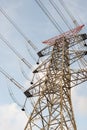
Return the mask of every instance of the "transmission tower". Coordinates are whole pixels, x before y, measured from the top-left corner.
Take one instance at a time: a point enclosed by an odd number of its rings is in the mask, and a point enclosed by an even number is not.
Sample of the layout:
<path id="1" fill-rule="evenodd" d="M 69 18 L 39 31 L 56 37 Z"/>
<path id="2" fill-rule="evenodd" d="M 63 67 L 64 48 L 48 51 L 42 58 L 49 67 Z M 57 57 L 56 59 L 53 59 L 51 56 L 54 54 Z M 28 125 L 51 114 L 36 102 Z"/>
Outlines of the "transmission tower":
<path id="1" fill-rule="evenodd" d="M 40 65 L 33 71 L 34 75 L 37 74 L 42 77 L 38 79 L 38 81 L 33 84 L 29 89 L 24 92 L 27 97 L 33 100 L 34 98 L 34 101 L 32 101 L 33 107 L 32 113 L 29 117 L 27 124 L 24 130 L 77 130 L 77 128 L 74 116 L 71 98 L 71 88 L 72 88 L 86 81 L 87 79 L 87 70 L 85 69 L 81 69 L 75 70 L 71 69 L 72 64 L 79 61 L 87 55 L 87 51 L 85 50 L 74 50 L 73 47 L 74 47 L 84 43 L 81 43 L 87 39 L 87 35 L 85 34 L 78 34 L 78 33 L 82 28 L 85 25 L 82 25 L 68 32 L 50 39 L 43 42 L 50 45 L 48 46 L 39 52 L 38 53 L 39 57 L 43 57 L 47 56 L 47 57 L 44 62 Z"/>
<path id="2" fill-rule="evenodd" d="M 76 20 L 71 13 L 67 8 L 63 0 L 59 0 L 60 3 L 63 7 L 66 12 L 73 22 L 76 28 L 72 29 L 72 28 L 71 24 L 69 24 L 66 18 L 60 9 L 54 1 L 50 0 L 49 1 L 50 3 L 63 21 L 70 31 L 63 33 L 64 31 L 49 11 L 40 0 L 35 0 L 36 2 L 55 27 L 61 35 L 56 36 L 43 42 L 43 43 L 47 45 L 46 47 L 37 53 L 39 57 L 40 58 L 42 59 L 39 65 L 39 59 L 37 63 L 38 67 L 33 71 L 33 75 L 32 82 L 31 79 L 27 77 L 25 72 L 21 67 L 21 71 L 24 77 L 29 81 L 31 81 L 31 86 L 26 90 L 26 88 L 22 85 L 6 72 L 5 71 L 1 66 L 0 69 L 0 73 L 1 73 L 8 79 L 19 89 L 23 92 L 25 100 L 24 104 L 22 107 L 22 111 L 26 111 L 26 106 L 28 110 L 29 109 L 32 108 L 32 112 L 30 114 L 28 118 L 28 121 L 26 125 L 24 130 L 77 130 L 77 128 L 73 110 L 71 95 L 71 89 L 84 82 L 87 81 L 87 44 L 86 42 L 87 38 L 87 34 L 83 33 L 79 33 L 84 26 L 84 25 L 79 26 L 78 22 Z M 0 6 L 0 11 L 26 41 L 27 49 L 29 53 L 29 54 L 36 63 L 36 58 L 28 47 L 28 43 L 32 49 L 36 52 L 38 51 L 38 49 L 26 36 L 17 25 L 1 7 Z M 26 65 L 31 72 L 33 68 L 32 64 L 29 63 L 27 59 L 26 59 L 12 46 L 8 40 L 4 38 L 4 37 L 0 32 L 0 38 L 11 50 L 19 59 L 22 63 Z M 10 94 L 14 101 L 19 105 L 16 100 L 11 90 L 9 89 Z M 27 101 L 29 101 L 31 107 L 27 106 Z"/>

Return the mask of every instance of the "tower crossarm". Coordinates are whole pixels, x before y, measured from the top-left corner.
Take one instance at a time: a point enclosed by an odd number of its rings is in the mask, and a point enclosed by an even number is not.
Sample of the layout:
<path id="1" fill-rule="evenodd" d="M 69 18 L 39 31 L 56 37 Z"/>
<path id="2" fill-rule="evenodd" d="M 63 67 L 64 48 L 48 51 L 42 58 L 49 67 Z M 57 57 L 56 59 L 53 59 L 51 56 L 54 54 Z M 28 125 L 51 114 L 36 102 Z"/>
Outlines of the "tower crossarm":
<path id="1" fill-rule="evenodd" d="M 74 63 L 79 60 L 81 60 L 81 58 L 83 58 L 87 55 L 87 51 L 83 50 L 85 51 L 80 51 L 76 50 L 78 51 L 74 50 L 76 51 L 70 51 L 70 65 Z"/>
<path id="2" fill-rule="evenodd" d="M 79 34 L 77 35 L 73 35 L 75 36 L 71 35 L 73 36 L 66 38 L 68 37 L 65 37 L 67 42 L 66 41 L 66 45 L 68 41 L 69 44 L 69 47 L 71 47 L 75 45 L 80 44 L 80 42 L 81 42 L 87 39 L 87 34 Z M 39 57 L 41 57 L 49 55 L 52 53 L 53 46 L 48 46 L 46 47 L 37 53 Z M 60 42 L 63 37 L 62 38 L 60 37 L 61 38 L 56 38 L 55 41 L 59 41 L 58 42 L 60 45 L 61 48 L 62 43 L 60 43 Z M 62 50 L 61 49 L 61 51 L 62 51 Z"/>
<path id="3" fill-rule="evenodd" d="M 34 74 L 39 72 L 43 73 L 41 72 L 46 72 L 47 69 L 50 61 L 51 59 L 50 55 L 46 60 L 41 63 L 33 72 Z"/>
<path id="4" fill-rule="evenodd" d="M 75 50 L 70 50 L 69 57 L 66 57 L 69 58 L 70 62 L 68 65 L 69 66 L 79 60 L 87 55 L 87 51 L 83 50 L 85 51 L 79 51 L 77 50 L 73 51 Z M 40 73 L 44 72 L 45 75 L 47 70 L 47 69 L 51 59 L 51 56 L 49 56 L 46 60 L 37 67 L 33 72 L 34 73 Z M 61 55 L 62 57 L 62 54 Z M 67 59 L 67 60 L 68 60 L 69 59 Z"/>
<path id="5" fill-rule="evenodd" d="M 50 55 L 52 52 L 53 46 L 48 46 L 46 47 L 37 53 L 39 57 L 44 57 L 42 56 Z"/>
<path id="6" fill-rule="evenodd" d="M 45 80 L 45 76 L 44 76 L 41 78 L 35 83 L 24 92 L 24 94 L 27 96 L 25 97 L 31 98 L 29 97 L 34 97 L 42 95 L 43 87 L 44 89 Z"/>
<path id="7" fill-rule="evenodd" d="M 75 87 L 80 84 L 86 81 L 87 81 L 87 69 L 80 69 L 82 70 L 75 71 L 71 71 L 71 88 Z"/>
<path id="8" fill-rule="evenodd" d="M 65 81 L 71 82 L 71 85 L 69 89 L 70 89 L 77 86 L 78 85 L 86 81 L 87 81 L 87 69 L 82 69 L 77 71 L 71 70 L 71 79 L 68 79 L 69 75 L 65 76 L 67 77 L 67 81 L 66 79 Z M 42 95 L 45 90 L 44 88 L 43 90 L 45 83 L 46 85 L 46 79 L 44 77 L 46 76 L 43 77 L 34 84 L 28 89 L 23 93 L 28 97 L 34 97 Z M 56 75 L 62 76 L 62 74 L 60 71 L 59 74 Z"/>

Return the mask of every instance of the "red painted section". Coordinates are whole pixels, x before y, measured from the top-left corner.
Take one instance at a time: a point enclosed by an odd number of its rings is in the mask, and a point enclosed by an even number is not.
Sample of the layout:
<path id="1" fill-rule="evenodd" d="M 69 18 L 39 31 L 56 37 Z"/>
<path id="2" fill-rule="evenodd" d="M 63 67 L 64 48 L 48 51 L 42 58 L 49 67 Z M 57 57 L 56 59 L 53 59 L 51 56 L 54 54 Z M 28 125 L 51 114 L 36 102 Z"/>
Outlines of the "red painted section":
<path id="1" fill-rule="evenodd" d="M 62 34 L 54 37 L 50 39 L 43 41 L 42 43 L 51 45 L 55 44 L 55 40 L 58 39 L 63 38 L 61 37 L 65 37 L 70 38 L 68 37 L 73 36 L 80 32 L 81 30 L 85 25 L 80 25 L 82 26 L 79 26 L 73 29 Z"/>

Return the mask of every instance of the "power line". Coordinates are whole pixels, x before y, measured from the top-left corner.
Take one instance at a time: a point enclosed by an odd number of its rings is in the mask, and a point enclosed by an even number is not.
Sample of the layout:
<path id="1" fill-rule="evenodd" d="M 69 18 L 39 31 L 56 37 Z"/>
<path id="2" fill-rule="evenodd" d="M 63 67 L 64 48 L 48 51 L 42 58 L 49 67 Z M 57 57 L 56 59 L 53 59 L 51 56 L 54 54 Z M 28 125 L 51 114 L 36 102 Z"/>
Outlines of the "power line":
<path id="1" fill-rule="evenodd" d="M 35 51 L 36 51 L 37 53 L 38 49 L 32 42 L 32 41 L 28 39 L 28 38 L 21 30 L 17 25 L 10 17 L 6 12 L 7 11 L 4 11 L 0 6 L 0 11 L 6 18 L 14 27 L 21 35 L 25 40 L 26 42 L 26 44 L 27 42 L 29 46 L 30 45 L 34 50 Z M 35 56 L 34 58 L 33 55 L 30 50 L 30 48 L 29 50 L 27 44 L 26 45 L 26 46 L 31 57 L 35 60 Z"/>
<path id="2" fill-rule="evenodd" d="M 78 26 L 79 24 L 75 18 L 70 11 L 65 4 L 63 0 L 59 0 L 60 3 L 63 7 L 69 16 L 72 20 L 75 26 Z"/>
<path id="3" fill-rule="evenodd" d="M 54 8 L 62 19 L 68 28 L 71 29 L 72 28 L 70 24 L 68 24 L 67 19 L 65 17 L 62 12 L 57 5 L 53 0 L 49 0 L 49 1 Z"/>
<path id="4" fill-rule="evenodd" d="M 0 73 L 1 73 L 14 84 L 20 89 L 24 92 L 25 90 L 26 89 L 13 78 L 5 71 L 1 68 L 3 67 L 0 67 Z"/>
<path id="5" fill-rule="evenodd" d="M 31 81 L 31 80 L 28 76 L 24 70 L 22 66 L 22 64 L 23 63 L 19 62 L 20 66 L 20 69 L 22 74 L 27 81 Z"/>
<path id="6" fill-rule="evenodd" d="M 61 28 L 53 17 L 44 5 L 40 0 L 35 0 L 36 2 L 45 14 L 56 28 L 59 32 L 59 33 L 63 33 L 63 32 L 62 28 Z"/>
<path id="7" fill-rule="evenodd" d="M 26 66 L 30 69 L 34 68 L 33 67 L 25 58 L 21 56 L 19 52 L 12 46 L 11 46 L 10 42 L 5 39 L 1 33 L 0 35 L 0 39 L 8 46 L 19 59 L 25 64 L 26 64 Z"/>

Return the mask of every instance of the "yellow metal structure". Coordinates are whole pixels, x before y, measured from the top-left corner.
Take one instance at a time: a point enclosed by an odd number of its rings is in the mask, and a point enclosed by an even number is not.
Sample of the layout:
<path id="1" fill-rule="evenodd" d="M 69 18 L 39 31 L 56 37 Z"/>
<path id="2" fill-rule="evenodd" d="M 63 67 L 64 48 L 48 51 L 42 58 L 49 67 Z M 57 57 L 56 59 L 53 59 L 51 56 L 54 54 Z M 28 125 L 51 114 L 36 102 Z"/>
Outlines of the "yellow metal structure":
<path id="1" fill-rule="evenodd" d="M 71 88 L 76 86 L 81 83 L 86 81 L 87 79 L 87 70 L 83 69 L 79 69 L 78 71 L 75 71 L 69 67 L 72 65 L 72 64 L 87 55 L 87 51 L 76 51 L 72 49 L 73 47 L 74 46 L 80 44 L 80 42 L 81 42 L 86 39 L 85 34 L 80 34 L 82 35 L 73 36 L 70 38 L 63 37 L 55 40 L 55 44 L 44 49 L 37 54 L 41 57 L 48 55 L 50 55 L 37 69 L 32 73 L 40 75 L 41 74 L 38 74 L 42 72 L 43 76 L 35 83 L 25 92 L 25 95 L 29 98 L 36 98 L 35 101 L 34 103 L 33 101 L 33 109 L 31 114 L 29 117 L 28 121 L 24 130 L 77 130 L 77 128 L 74 116 L 71 98 Z"/>

